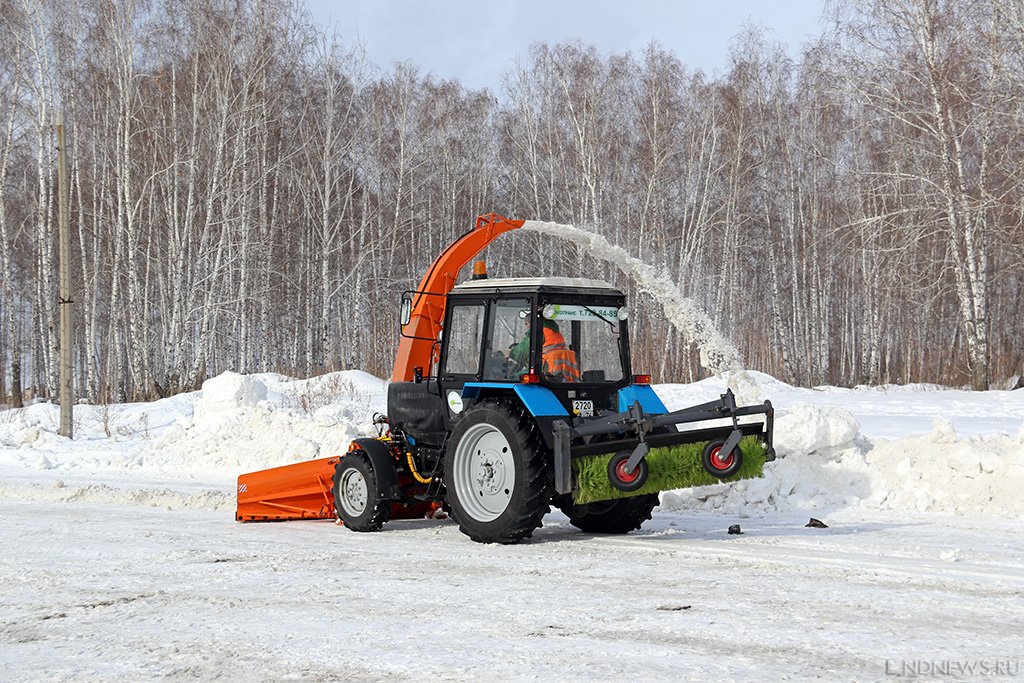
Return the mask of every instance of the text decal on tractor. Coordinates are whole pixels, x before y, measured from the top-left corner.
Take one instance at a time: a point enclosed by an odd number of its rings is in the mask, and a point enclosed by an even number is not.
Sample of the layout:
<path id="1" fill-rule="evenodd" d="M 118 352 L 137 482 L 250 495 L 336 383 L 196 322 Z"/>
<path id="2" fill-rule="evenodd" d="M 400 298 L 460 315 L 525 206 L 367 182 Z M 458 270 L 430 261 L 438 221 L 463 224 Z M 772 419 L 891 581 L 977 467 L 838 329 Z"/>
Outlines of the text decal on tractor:
<path id="1" fill-rule="evenodd" d="M 469 281 L 456 285 L 460 270 L 499 235 L 525 224 L 489 213 L 434 260 L 418 288 L 403 295 L 399 347 L 387 396 L 387 415 L 377 417 L 378 437 L 353 440 L 346 454 L 239 476 L 237 521 L 337 518 L 352 531 L 376 531 L 391 519 L 419 517 L 444 505 L 466 535 L 479 542 L 515 543 L 531 536 L 553 504 L 565 512 L 574 526 L 589 532 L 623 533 L 639 528 L 658 503 L 658 491 L 759 476 L 764 462 L 774 459 L 771 402 L 740 408 L 729 390 L 717 400 L 670 413 L 650 386 L 650 376 L 633 374 L 629 350 L 628 309 L 622 292 L 601 281 L 553 277 L 489 279 L 481 261 Z"/>

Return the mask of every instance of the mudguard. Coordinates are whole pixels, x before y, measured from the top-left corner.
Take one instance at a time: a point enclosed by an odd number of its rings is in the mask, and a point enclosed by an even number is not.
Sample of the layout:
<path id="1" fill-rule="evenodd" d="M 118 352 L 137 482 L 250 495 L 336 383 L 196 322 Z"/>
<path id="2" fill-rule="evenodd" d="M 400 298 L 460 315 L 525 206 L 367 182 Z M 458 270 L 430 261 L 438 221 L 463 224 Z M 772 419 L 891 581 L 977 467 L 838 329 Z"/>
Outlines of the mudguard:
<path id="1" fill-rule="evenodd" d="M 650 414 L 663 414 L 669 411 L 650 385 L 630 385 L 618 390 L 618 412 L 626 412 L 633 403 L 639 402 L 645 413 Z"/>
<path id="2" fill-rule="evenodd" d="M 462 393 L 462 399 L 475 399 L 485 390 L 514 391 L 528 411 L 535 417 L 551 416 L 549 417 L 567 416 L 568 412 L 551 391 L 545 387 L 525 384 L 513 384 L 501 382 L 471 382 L 465 384 Z M 634 403 L 638 402 L 647 414 L 661 414 L 669 412 L 652 387 L 645 385 L 630 385 L 618 390 L 618 410 L 623 413 Z"/>
<path id="3" fill-rule="evenodd" d="M 392 456 L 387 445 L 378 439 L 370 438 L 360 438 L 352 441 L 349 451 L 361 450 L 369 460 L 377 477 L 382 499 L 389 500 L 397 500 L 401 498 L 394 458 Z"/>

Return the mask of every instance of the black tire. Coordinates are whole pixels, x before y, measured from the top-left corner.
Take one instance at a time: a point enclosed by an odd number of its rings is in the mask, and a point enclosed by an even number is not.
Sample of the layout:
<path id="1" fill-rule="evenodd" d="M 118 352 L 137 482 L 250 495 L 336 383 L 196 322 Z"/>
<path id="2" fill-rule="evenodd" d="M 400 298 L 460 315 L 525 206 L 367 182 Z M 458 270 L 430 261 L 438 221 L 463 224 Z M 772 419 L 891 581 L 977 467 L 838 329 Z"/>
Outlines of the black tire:
<path id="1" fill-rule="evenodd" d="M 614 500 L 603 501 L 582 505 L 575 505 L 570 500 L 559 506 L 563 513 L 567 515 L 571 524 L 582 531 L 590 533 L 623 534 L 640 529 L 643 523 L 651 518 L 653 509 L 659 504 L 659 494 L 646 494 Z"/>
<path id="2" fill-rule="evenodd" d="M 391 502 L 384 498 L 378 483 L 380 479 L 375 472 L 369 458 L 357 449 L 342 457 L 337 465 L 332 479 L 335 508 L 337 516 L 349 530 L 360 532 L 379 531 L 389 519 Z M 359 499 L 360 480 L 364 486 L 362 502 Z"/>
<path id="3" fill-rule="evenodd" d="M 546 451 L 536 432 L 534 421 L 515 407 L 493 402 L 482 402 L 469 408 L 455 425 L 449 440 L 445 457 L 444 474 L 446 501 L 451 506 L 451 514 L 462 532 L 477 542 L 511 544 L 530 537 L 533 531 L 541 526 L 544 515 L 550 511 L 550 470 Z"/>
<path id="4" fill-rule="evenodd" d="M 702 464 L 706 471 L 713 476 L 720 479 L 726 479 L 736 474 L 743 465 L 743 456 L 739 445 L 735 446 L 730 455 L 721 456 L 721 449 L 725 444 L 725 440 L 717 439 L 707 443 L 702 453 Z"/>

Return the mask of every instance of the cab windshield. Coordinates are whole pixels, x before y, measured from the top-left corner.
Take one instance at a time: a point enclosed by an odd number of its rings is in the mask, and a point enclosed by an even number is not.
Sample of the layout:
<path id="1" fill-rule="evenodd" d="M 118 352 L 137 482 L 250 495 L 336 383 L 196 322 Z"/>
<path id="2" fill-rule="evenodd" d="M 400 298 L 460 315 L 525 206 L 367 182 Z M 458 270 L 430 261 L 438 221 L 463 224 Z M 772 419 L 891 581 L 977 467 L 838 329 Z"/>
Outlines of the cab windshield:
<path id="1" fill-rule="evenodd" d="M 620 347 L 620 309 L 617 305 L 593 304 L 547 303 L 541 309 L 543 329 L 541 356 L 542 364 L 542 376 L 548 381 L 566 383 L 587 383 L 618 382 L 624 377 Z"/>

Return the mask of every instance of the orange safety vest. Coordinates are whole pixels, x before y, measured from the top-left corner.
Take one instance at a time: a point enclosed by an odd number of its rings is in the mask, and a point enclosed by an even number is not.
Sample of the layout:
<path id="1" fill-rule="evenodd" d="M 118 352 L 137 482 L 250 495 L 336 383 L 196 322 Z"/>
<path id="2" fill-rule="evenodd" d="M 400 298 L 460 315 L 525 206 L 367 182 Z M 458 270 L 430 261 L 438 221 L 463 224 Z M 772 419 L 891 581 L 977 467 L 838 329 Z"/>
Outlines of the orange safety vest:
<path id="1" fill-rule="evenodd" d="M 542 350 L 542 360 L 544 368 L 544 374 L 556 377 L 562 381 L 569 382 L 579 382 L 581 376 L 575 352 L 568 348 L 563 337 L 560 333 L 545 326 L 543 329 L 544 343 Z"/>

